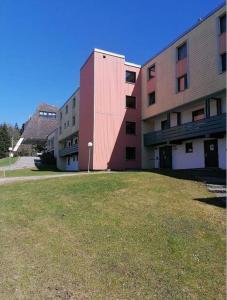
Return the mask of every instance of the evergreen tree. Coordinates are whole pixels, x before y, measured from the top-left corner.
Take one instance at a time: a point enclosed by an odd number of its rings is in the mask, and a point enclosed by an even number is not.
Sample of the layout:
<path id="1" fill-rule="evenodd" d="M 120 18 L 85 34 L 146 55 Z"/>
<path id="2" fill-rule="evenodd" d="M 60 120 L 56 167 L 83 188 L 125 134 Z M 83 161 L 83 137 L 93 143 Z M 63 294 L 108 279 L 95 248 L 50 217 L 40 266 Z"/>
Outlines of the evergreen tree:
<path id="1" fill-rule="evenodd" d="M 4 158 L 4 157 L 8 156 L 8 154 L 9 150 L 8 150 L 11 145 L 10 144 L 10 137 L 8 131 L 8 129 L 6 124 L 1 124 L 0 127 L 0 158 Z"/>

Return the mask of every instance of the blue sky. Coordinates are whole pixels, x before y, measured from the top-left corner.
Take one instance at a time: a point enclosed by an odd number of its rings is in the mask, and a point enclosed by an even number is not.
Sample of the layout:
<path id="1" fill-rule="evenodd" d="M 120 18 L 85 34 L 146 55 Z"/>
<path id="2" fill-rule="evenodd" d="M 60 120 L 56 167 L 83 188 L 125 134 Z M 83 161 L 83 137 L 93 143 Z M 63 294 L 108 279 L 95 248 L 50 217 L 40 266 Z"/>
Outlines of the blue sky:
<path id="1" fill-rule="evenodd" d="M 169 1 L 143 0 L 138 1 L 128 0 L 117 0 L 111 1 L 93 0 L 0 0 L 0 122 L 17 123 L 21 125 L 35 109 L 39 103 L 48 103 L 61 106 L 79 85 L 79 69 L 93 48 L 99 48 L 125 55 L 127 61 L 142 64 L 197 21 L 199 17 L 203 17 L 223 2 L 214 0 L 195 0 L 185 1 L 173 0 Z"/>

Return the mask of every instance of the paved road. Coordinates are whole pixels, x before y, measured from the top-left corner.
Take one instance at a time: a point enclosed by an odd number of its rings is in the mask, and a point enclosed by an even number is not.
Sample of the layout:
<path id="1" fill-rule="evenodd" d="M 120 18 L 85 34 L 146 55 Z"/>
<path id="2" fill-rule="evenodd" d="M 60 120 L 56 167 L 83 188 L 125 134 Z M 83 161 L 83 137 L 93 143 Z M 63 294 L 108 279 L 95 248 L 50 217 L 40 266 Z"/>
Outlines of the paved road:
<path id="1" fill-rule="evenodd" d="M 0 185 L 11 184 L 9 183 L 19 182 L 32 181 L 39 180 L 52 179 L 54 178 L 69 177 L 83 175 L 89 175 L 100 174 L 113 173 L 109 171 L 100 171 L 98 172 L 89 172 L 91 173 L 84 172 L 70 173 L 66 174 L 48 175 L 34 176 L 12 177 L 0 178 Z"/>
<path id="2" fill-rule="evenodd" d="M 30 168 L 35 168 L 35 160 L 39 160 L 39 158 L 38 157 L 24 156 L 25 157 L 20 157 L 15 163 L 9 166 L 1 167 L 0 166 L 0 170 L 14 170 L 27 168 L 32 169 Z"/>

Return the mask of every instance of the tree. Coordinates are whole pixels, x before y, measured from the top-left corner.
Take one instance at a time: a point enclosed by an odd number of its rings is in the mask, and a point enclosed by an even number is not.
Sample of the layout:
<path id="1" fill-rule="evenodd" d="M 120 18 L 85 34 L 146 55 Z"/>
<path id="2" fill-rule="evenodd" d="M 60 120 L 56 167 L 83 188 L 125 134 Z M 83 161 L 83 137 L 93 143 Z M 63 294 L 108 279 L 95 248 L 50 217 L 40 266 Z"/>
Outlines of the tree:
<path id="1" fill-rule="evenodd" d="M 11 146 L 10 142 L 10 138 L 7 126 L 5 123 L 0 125 L 0 158 L 4 158 L 4 157 L 8 156 L 8 152 L 9 152 L 8 148 Z"/>

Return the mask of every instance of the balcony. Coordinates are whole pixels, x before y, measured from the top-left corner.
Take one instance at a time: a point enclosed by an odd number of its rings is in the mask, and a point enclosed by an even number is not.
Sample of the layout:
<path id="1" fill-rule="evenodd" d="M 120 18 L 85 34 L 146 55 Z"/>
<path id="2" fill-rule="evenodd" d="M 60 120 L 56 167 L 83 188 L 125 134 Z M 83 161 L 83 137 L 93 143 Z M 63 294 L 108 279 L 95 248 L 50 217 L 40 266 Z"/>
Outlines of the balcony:
<path id="1" fill-rule="evenodd" d="M 212 117 L 197 121 L 183 124 L 179 126 L 177 126 L 163 130 L 151 132 L 144 135 L 144 146 L 151 146 L 163 144 L 168 143 L 174 143 L 189 139 L 197 138 L 202 137 L 208 137 L 214 134 L 222 133 L 226 133 L 226 114 L 222 114 L 220 115 L 212 116 Z"/>
<path id="2" fill-rule="evenodd" d="M 77 153 L 78 153 L 78 144 L 74 144 L 70 147 L 67 147 L 59 150 L 59 156 L 62 157 L 69 155 L 71 155 Z"/>

